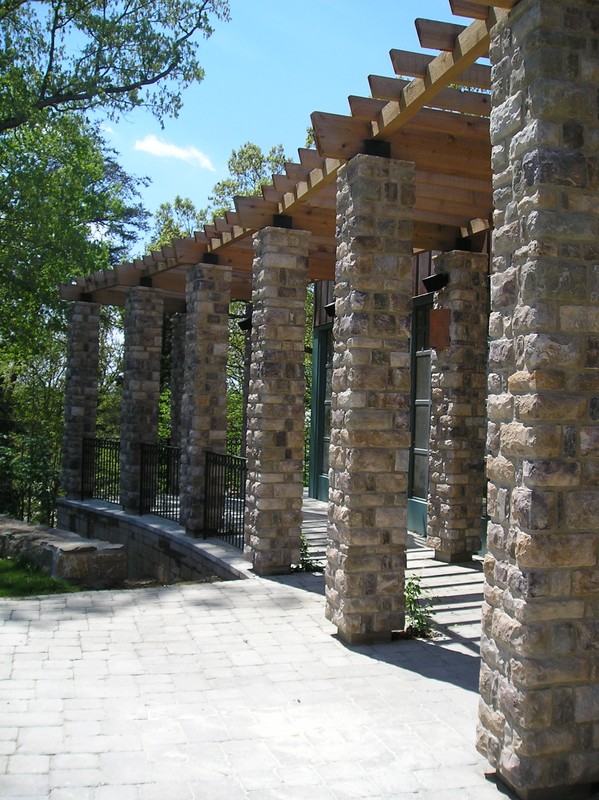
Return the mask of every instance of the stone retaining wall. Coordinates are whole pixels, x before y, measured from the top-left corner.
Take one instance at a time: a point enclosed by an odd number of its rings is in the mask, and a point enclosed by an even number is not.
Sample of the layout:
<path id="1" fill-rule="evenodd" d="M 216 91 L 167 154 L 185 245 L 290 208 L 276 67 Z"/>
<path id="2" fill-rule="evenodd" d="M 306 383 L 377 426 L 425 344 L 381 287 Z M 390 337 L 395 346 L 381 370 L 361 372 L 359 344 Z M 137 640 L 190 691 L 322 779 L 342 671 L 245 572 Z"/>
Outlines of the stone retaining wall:
<path id="1" fill-rule="evenodd" d="M 127 552 L 122 545 L 109 543 L 95 539 L 84 538 L 72 532 L 39 525 L 34 525 L 0 516 L 0 557 L 5 558 L 23 557 L 32 562 L 53 578 L 62 579 L 83 588 L 96 589 L 118 588 L 122 586 L 127 576 Z"/>
<path id="2" fill-rule="evenodd" d="M 147 519 L 128 515 L 116 506 L 98 501 L 84 502 L 57 500 L 58 523 L 61 527 L 75 532 L 82 536 L 93 537 L 109 542 L 126 545 L 128 557 L 128 579 L 152 578 L 162 583 L 173 583 L 179 581 L 193 581 L 212 574 L 225 580 L 250 577 L 243 567 L 236 566 L 236 562 L 243 562 L 241 554 L 229 558 L 229 564 L 222 558 L 212 556 L 210 551 L 215 549 L 211 544 L 185 536 L 183 529 L 178 525 L 167 520 Z"/>

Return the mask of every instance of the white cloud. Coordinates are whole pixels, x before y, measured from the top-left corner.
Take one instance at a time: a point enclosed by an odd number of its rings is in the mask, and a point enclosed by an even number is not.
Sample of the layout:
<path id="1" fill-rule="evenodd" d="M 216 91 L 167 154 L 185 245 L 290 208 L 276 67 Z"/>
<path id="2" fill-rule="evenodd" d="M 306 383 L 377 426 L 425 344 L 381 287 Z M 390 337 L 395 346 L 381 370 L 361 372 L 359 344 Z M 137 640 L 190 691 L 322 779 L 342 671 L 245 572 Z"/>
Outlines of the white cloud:
<path id="1" fill-rule="evenodd" d="M 162 141 L 153 134 L 149 134 L 143 139 L 135 141 L 134 146 L 134 150 L 146 152 L 159 157 L 168 158 L 173 158 L 184 161 L 192 165 L 215 172 L 216 171 L 209 158 L 195 147 L 191 146 L 184 148 Z"/>

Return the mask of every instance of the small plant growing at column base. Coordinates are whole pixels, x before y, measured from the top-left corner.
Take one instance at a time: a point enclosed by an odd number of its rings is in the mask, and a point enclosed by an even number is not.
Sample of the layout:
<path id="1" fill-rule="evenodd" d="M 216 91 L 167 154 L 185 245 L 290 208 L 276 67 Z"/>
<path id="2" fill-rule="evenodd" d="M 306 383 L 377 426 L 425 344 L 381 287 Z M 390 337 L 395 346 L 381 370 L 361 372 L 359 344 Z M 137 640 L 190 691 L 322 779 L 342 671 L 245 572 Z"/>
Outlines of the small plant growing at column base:
<path id="1" fill-rule="evenodd" d="M 405 581 L 405 592 L 406 628 L 404 634 L 404 638 L 412 638 L 421 637 L 428 638 L 432 636 L 433 622 L 433 616 L 431 608 L 432 603 L 431 599 L 426 590 L 422 588 L 420 575 L 409 575 Z"/>
<path id="2" fill-rule="evenodd" d="M 304 533 L 302 531 L 300 541 L 300 564 L 291 566 L 292 572 L 307 572 L 322 571 L 322 569 L 316 560 L 314 560 L 309 551 L 308 542 Z"/>

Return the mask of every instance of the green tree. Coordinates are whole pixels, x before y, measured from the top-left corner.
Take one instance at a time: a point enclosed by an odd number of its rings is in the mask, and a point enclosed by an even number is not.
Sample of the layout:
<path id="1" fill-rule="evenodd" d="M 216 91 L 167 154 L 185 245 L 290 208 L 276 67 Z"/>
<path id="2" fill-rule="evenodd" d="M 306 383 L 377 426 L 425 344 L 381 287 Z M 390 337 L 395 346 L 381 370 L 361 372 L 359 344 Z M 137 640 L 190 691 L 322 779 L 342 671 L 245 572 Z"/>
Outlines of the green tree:
<path id="1" fill-rule="evenodd" d="M 211 19 L 229 19 L 228 0 L 154 0 L 129 0 L 123 3 L 116 0 L 0 0 L 0 29 L 2 40 L 0 55 L 0 133 L 46 116 L 48 112 L 87 111 L 100 108 L 112 117 L 138 107 L 147 107 L 160 121 L 167 116 L 177 116 L 182 104 L 182 91 L 191 84 L 202 80 L 204 75 L 197 55 L 199 40 L 212 34 Z"/>
<path id="2" fill-rule="evenodd" d="M 42 522 L 52 522 L 53 500 L 58 487 L 66 343 L 66 305 L 58 299 L 58 284 L 120 261 L 147 217 L 138 200 L 138 181 L 125 174 L 108 150 L 98 130 L 78 115 L 65 113 L 51 119 L 25 124 L 0 136 L 0 283 L 0 411 L 0 510 Z M 101 382 L 115 397 L 120 367 L 119 356 L 106 338 Z M 115 320 L 103 314 L 103 336 L 109 336 Z"/>
<path id="3" fill-rule="evenodd" d="M 234 209 L 234 197 L 238 195 L 244 196 L 260 194 L 261 187 L 271 181 L 273 174 L 283 172 L 285 163 L 287 159 L 280 144 L 272 147 L 268 153 L 264 154 L 259 146 L 251 142 L 247 142 L 237 150 L 233 150 L 228 161 L 229 176 L 215 185 L 209 198 L 207 213 L 213 216 L 224 216 L 225 212 Z"/>
<path id="4" fill-rule="evenodd" d="M 86 123 L 80 115 L 64 114 L 52 120 L 25 125 L 0 137 L 0 269 L 3 279 L 0 283 L 0 304 L 4 311 L 0 318 L 0 347 L 3 352 L 14 349 L 21 358 L 43 347 L 49 336 L 60 335 L 64 328 L 64 305 L 58 299 L 58 285 L 82 274 L 88 274 L 120 261 L 146 224 L 147 214 L 139 202 L 139 186 L 144 182 L 128 176 L 120 167 L 96 127 Z"/>
<path id="5" fill-rule="evenodd" d="M 195 231 L 201 229 L 207 221 L 207 213 L 205 209 L 197 210 L 193 202 L 188 198 L 183 198 L 177 194 L 172 204 L 168 202 L 162 203 L 155 213 L 152 228 L 152 241 L 147 250 L 156 250 L 165 245 L 170 245 L 172 239 L 192 236 Z"/>

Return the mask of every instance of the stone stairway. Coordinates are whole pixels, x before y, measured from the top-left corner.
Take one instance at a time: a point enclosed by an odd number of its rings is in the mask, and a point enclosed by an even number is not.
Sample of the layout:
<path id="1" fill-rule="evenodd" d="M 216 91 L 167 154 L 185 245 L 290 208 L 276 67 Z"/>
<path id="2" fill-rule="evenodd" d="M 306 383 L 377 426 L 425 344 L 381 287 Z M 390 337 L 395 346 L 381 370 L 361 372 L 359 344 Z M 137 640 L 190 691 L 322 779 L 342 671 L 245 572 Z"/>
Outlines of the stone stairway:
<path id="1" fill-rule="evenodd" d="M 327 503 L 323 501 L 315 500 L 304 495 L 303 504 L 303 514 L 302 533 L 304 534 L 308 547 L 308 552 L 311 559 L 317 567 L 324 569 L 326 561 L 327 523 Z"/>

